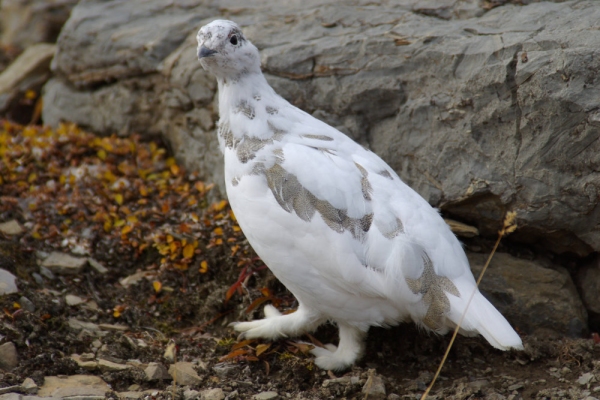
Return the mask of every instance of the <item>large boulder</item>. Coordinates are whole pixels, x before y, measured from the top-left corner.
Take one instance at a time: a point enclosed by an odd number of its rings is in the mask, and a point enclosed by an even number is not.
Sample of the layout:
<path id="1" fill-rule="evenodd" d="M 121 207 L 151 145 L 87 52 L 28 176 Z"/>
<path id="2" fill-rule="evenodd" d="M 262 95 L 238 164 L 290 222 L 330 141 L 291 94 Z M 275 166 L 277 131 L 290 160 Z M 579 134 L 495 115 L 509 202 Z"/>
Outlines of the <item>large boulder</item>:
<path id="1" fill-rule="evenodd" d="M 34 44 L 44 42 L 54 43 L 63 25 L 68 18 L 72 9 L 79 0 L 2 0 L 0 3 L 0 45 L 5 46 L 11 46 L 23 49 Z"/>
<path id="2" fill-rule="evenodd" d="M 222 162 L 218 153 L 214 128 L 218 116 L 215 81 L 198 64 L 195 53 L 195 34 L 200 26 L 220 16 L 236 20 L 261 51 L 264 71 L 275 90 L 293 103 L 333 125 L 381 155 L 413 188 L 448 214 L 477 226 L 483 235 L 494 235 L 508 209 L 517 211 L 519 228 L 511 240 L 528 243 L 559 253 L 572 253 L 582 257 L 600 249 L 600 180 L 598 174 L 600 159 L 600 78 L 600 31 L 596 28 L 600 10 L 596 1 L 537 2 L 523 6 L 508 3 L 488 10 L 477 0 L 424 1 L 407 0 L 390 4 L 343 5 L 335 1 L 279 2 L 275 1 L 221 2 L 221 8 L 191 0 L 134 2 L 90 0 L 78 3 L 60 35 L 54 66 L 56 77 L 45 86 L 43 118 L 50 125 L 68 119 L 102 134 L 137 132 L 150 135 L 161 134 L 168 140 L 179 159 L 192 169 L 200 170 L 206 179 L 222 184 Z"/>
<path id="3" fill-rule="evenodd" d="M 509 321 L 522 333 L 531 334 L 551 331 L 569 336 L 576 337 L 586 334 L 588 330 L 588 315 L 569 273 L 564 267 L 516 258 L 506 253 L 496 253 L 493 258 L 480 284 L 480 290 Z M 487 260 L 488 254 L 467 253 L 474 274 L 478 277 Z"/>

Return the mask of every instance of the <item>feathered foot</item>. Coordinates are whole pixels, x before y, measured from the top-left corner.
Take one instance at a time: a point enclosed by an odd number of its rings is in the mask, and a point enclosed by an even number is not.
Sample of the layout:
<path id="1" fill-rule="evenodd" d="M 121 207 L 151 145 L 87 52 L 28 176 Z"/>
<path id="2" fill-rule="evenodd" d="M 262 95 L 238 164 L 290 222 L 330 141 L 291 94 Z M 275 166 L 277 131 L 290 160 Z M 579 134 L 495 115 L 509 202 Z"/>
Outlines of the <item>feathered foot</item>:
<path id="1" fill-rule="evenodd" d="M 317 366 L 325 370 L 343 370 L 351 366 L 356 360 L 362 356 L 364 349 L 364 337 L 366 333 L 354 327 L 338 323 L 340 340 L 338 346 L 331 344 L 326 344 L 325 348 L 317 347 L 311 350 L 311 353 L 316 356 L 315 363 Z"/>
<path id="2" fill-rule="evenodd" d="M 321 320 L 301 305 L 296 311 L 290 314 L 282 315 L 273 305 L 265 305 L 264 310 L 265 318 L 263 319 L 246 322 L 234 322 L 230 324 L 236 331 L 241 332 L 239 339 L 244 339 L 262 338 L 271 340 L 275 340 L 284 337 L 292 337 L 301 335 L 307 332 L 312 331 L 320 324 Z"/>

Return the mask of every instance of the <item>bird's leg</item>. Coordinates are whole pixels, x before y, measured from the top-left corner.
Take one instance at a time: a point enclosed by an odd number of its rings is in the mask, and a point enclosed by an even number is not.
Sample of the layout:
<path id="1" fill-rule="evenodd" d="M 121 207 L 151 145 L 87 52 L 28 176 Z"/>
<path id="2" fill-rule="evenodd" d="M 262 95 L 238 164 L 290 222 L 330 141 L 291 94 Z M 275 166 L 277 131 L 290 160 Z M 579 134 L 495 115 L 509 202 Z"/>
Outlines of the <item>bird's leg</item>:
<path id="1" fill-rule="evenodd" d="M 283 337 L 292 337 L 301 335 L 307 332 L 315 330 L 323 320 L 318 315 L 308 310 L 300 304 L 299 308 L 294 313 L 283 315 L 272 305 L 266 305 L 264 308 L 265 318 L 263 319 L 246 322 L 235 322 L 230 324 L 236 331 L 241 332 L 240 337 L 248 339 L 257 338 L 263 338 L 273 340 Z"/>
<path id="2" fill-rule="evenodd" d="M 356 360 L 362 356 L 364 349 L 364 338 L 366 333 L 355 327 L 338 323 L 340 340 L 337 347 L 331 344 L 325 345 L 325 348 L 317 347 L 311 350 L 311 353 L 316 356 L 315 364 L 321 368 L 327 370 L 342 370 L 347 368 L 353 364 Z"/>

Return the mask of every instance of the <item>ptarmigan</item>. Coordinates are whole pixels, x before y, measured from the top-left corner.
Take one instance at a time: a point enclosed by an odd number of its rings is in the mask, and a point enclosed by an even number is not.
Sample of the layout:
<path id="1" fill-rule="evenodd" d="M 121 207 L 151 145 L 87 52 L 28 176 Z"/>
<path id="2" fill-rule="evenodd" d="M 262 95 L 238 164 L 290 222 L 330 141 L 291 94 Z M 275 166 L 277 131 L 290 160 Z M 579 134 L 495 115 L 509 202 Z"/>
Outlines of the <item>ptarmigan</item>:
<path id="1" fill-rule="evenodd" d="M 239 27 L 231 21 L 217 20 L 201 28 L 198 34 L 198 55 L 201 65 L 216 76 L 218 82 L 220 119 L 218 125 L 218 138 L 225 162 L 226 191 L 232 208 L 242 229 L 253 248 L 275 275 L 297 298 L 300 307 L 294 313 L 283 315 L 272 306 L 264 307 L 265 319 L 235 323 L 233 327 L 247 338 L 273 339 L 296 336 L 312 331 L 326 321 L 333 321 L 339 327 L 339 345 L 312 349 L 317 366 L 329 370 L 341 370 L 353 364 L 362 354 L 364 337 L 370 326 L 387 326 L 410 320 L 429 330 L 444 334 L 456 326 L 476 285 L 463 249 L 437 211 L 403 182 L 384 161 L 337 130 L 295 107 L 274 92 L 261 72 L 259 51 L 244 36 Z M 461 326 L 462 334 L 481 334 L 495 347 L 501 349 L 522 348 L 522 341 L 501 314 L 477 291 Z"/>

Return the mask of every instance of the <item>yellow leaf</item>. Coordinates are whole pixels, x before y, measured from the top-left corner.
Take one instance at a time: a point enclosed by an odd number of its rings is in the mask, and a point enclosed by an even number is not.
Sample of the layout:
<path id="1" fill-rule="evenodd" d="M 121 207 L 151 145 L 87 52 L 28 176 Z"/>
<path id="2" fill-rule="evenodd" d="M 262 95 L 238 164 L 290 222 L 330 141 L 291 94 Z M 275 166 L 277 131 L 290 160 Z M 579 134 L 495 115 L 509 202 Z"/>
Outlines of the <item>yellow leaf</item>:
<path id="1" fill-rule="evenodd" d="M 120 227 L 124 225 L 126 221 L 122 219 L 117 219 L 114 223 L 114 227 Z"/>
<path id="2" fill-rule="evenodd" d="M 172 167 L 174 164 L 175 166 L 176 160 L 172 157 L 170 157 L 166 159 L 165 162 L 168 167 Z"/>
<path id="3" fill-rule="evenodd" d="M 129 215 L 127 218 L 127 222 L 134 224 L 138 222 L 139 221 L 137 217 L 134 215 Z"/>
<path id="4" fill-rule="evenodd" d="M 197 214 L 193 212 L 191 214 L 191 219 L 195 222 L 197 223 L 199 220 L 199 218 Z"/>
<path id="5" fill-rule="evenodd" d="M 103 228 L 105 232 L 109 232 L 112 228 L 112 221 L 109 219 L 105 220 L 105 221 L 103 225 Z"/>
<path id="6" fill-rule="evenodd" d="M 192 258 L 194 254 L 194 248 L 193 244 L 188 244 L 184 247 L 183 252 L 184 259 L 185 258 Z"/>
<path id="7" fill-rule="evenodd" d="M 97 155 L 101 160 L 105 160 L 107 157 L 107 153 L 104 149 L 100 149 L 97 151 Z"/>
<path id="8" fill-rule="evenodd" d="M 219 239 L 216 239 L 215 244 L 217 245 L 221 245 L 223 244 L 223 240 L 221 238 L 217 238 Z"/>
<path id="9" fill-rule="evenodd" d="M 184 264 L 174 263 L 173 266 L 177 269 L 184 271 L 188 269 L 188 265 Z"/>
<path id="10" fill-rule="evenodd" d="M 121 312 L 117 309 L 115 309 L 113 313 L 113 315 L 115 318 L 119 318 L 121 316 Z"/>
<path id="11" fill-rule="evenodd" d="M 178 175 L 180 173 L 180 169 L 178 165 L 174 164 L 170 166 L 171 173 L 174 175 Z"/>
<path id="12" fill-rule="evenodd" d="M 141 187 L 140 185 L 139 191 L 141 196 L 146 197 L 148 194 L 148 190 L 146 186 L 142 185 Z"/>
<path id="13" fill-rule="evenodd" d="M 122 236 L 127 234 L 133 230 L 133 227 L 130 225 L 125 225 L 121 231 Z"/>
<path id="14" fill-rule="evenodd" d="M 169 243 L 173 242 L 174 239 L 172 235 L 167 235 L 166 239 L 167 241 L 167 243 Z"/>
<path id="15" fill-rule="evenodd" d="M 19 303 L 15 302 L 13 304 L 13 308 L 18 309 L 22 308 L 21 307 Z"/>
<path id="16" fill-rule="evenodd" d="M 29 100 L 32 100 L 36 98 L 37 96 L 37 95 L 36 91 L 30 89 L 25 92 L 25 98 Z"/>
<path id="17" fill-rule="evenodd" d="M 218 203 L 216 203 L 214 207 L 215 211 L 220 211 L 224 209 L 227 205 L 228 204 L 227 200 L 223 200 Z"/>
<path id="18" fill-rule="evenodd" d="M 241 228 L 239 226 L 235 225 L 234 225 L 232 229 L 233 229 L 234 232 L 240 232 L 241 230 Z"/>
<path id="19" fill-rule="evenodd" d="M 115 194 L 114 198 L 117 204 L 122 205 L 123 203 L 123 195 L 119 193 Z"/>
<path id="20" fill-rule="evenodd" d="M 28 177 L 28 183 L 33 183 L 37 178 L 37 174 L 35 173 L 31 173 Z"/>
<path id="21" fill-rule="evenodd" d="M 208 270 L 208 264 L 206 260 L 203 260 L 200 264 L 199 272 L 203 274 L 207 272 Z"/>
<path id="22" fill-rule="evenodd" d="M 260 344 L 256 346 L 256 356 L 259 356 L 267 350 L 268 350 L 271 345 L 270 343 L 266 344 Z"/>
<path id="23" fill-rule="evenodd" d="M 162 287 L 162 286 L 161 282 L 157 281 L 154 281 L 153 283 L 153 287 L 156 293 L 159 293 L 161 291 Z"/>
<path id="24" fill-rule="evenodd" d="M 220 227 L 218 227 L 213 230 L 213 231 L 215 235 L 222 236 L 223 234 L 223 229 Z"/>

